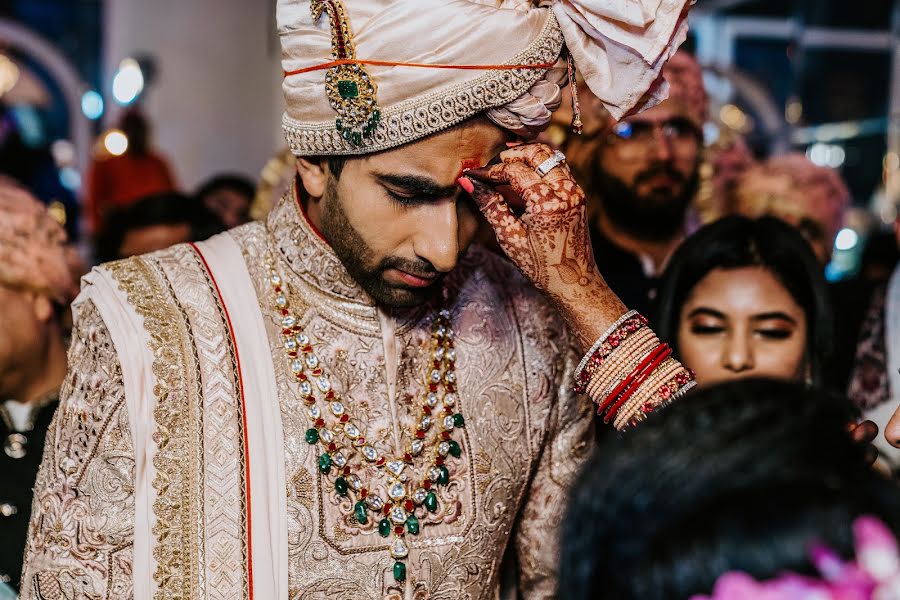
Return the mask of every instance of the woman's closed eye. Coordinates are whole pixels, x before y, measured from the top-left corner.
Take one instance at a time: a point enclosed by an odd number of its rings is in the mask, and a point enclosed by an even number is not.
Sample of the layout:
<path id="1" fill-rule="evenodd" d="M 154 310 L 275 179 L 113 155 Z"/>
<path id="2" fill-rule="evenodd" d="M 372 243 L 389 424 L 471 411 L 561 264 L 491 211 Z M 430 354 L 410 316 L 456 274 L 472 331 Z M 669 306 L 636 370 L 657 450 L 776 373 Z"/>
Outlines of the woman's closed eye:
<path id="1" fill-rule="evenodd" d="M 723 323 L 715 322 L 709 322 L 695 321 L 691 323 L 690 332 L 696 335 L 715 335 L 723 332 L 727 329 Z"/>
<path id="2" fill-rule="evenodd" d="M 796 321 L 790 317 L 779 312 L 778 314 L 772 314 L 762 315 L 755 318 L 754 333 L 761 338 L 774 341 L 786 340 L 792 337 L 797 327 Z"/>
<path id="3" fill-rule="evenodd" d="M 785 340 L 790 338 L 793 336 L 794 332 L 793 328 L 775 327 L 769 327 L 766 326 L 762 327 L 757 327 L 754 331 L 757 336 L 771 340 Z"/>

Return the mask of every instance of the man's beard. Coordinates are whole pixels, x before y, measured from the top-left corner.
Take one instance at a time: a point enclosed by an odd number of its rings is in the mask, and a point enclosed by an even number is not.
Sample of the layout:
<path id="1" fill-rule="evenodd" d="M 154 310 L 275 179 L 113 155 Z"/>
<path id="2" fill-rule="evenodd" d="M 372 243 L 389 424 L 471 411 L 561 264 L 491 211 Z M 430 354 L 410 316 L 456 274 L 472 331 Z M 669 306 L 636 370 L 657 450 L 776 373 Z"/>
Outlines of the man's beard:
<path id="1" fill-rule="evenodd" d="M 322 200 L 322 225 L 323 231 L 333 250 L 349 274 L 360 287 L 379 304 L 399 308 L 416 306 L 425 303 L 441 289 L 441 274 L 428 262 L 423 260 L 419 261 L 390 256 L 383 259 L 374 267 L 367 265 L 367 258 L 374 254 L 356 230 L 351 225 L 338 199 L 333 185 L 329 185 Z M 397 269 L 413 275 L 428 279 L 435 277 L 434 284 L 424 288 L 401 287 L 389 284 L 384 278 L 384 272 L 390 269 Z"/>
<path id="2" fill-rule="evenodd" d="M 603 170 L 598 160 L 595 164 L 594 178 L 594 188 L 599 196 L 604 213 L 613 225 L 638 239 L 646 241 L 663 241 L 672 239 L 682 231 L 688 208 L 699 186 L 699 163 L 688 178 L 668 164 L 662 163 L 652 166 L 636 176 L 634 185 L 630 186 L 617 177 Z M 680 186 L 680 192 L 673 196 L 669 189 L 654 190 L 645 195 L 638 195 L 635 191 L 640 184 L 660 175 L 665 175 L 674 181 L 676 186 Z"/>

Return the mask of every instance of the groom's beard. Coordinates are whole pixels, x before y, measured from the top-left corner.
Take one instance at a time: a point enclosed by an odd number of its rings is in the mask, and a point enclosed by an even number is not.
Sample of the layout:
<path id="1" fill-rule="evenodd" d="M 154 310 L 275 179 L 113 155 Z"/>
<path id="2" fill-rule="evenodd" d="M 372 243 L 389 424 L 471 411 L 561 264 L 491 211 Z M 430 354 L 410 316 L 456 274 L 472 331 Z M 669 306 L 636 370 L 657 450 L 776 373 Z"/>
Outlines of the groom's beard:
<path id="1" fill-rule="evenodd" d="M 699 186 L 699 162 L 688 178 L 667 163 L 657 163 L 636 176 L 634 185 L 630 186 L 617 177 L 603 170 L 598 161 L 593 176 L 594 189 L 599 196 L 604 213 L 614 226 L 638 239 L 648 241 L 663 241 L 672 239 L 683 230 L 687 210 Z M 640 195 L 635 190 L 643 183 L 651 180 L 663 174 L 673 181 L 672 185 L 653 188 L 646 194 Z"/>

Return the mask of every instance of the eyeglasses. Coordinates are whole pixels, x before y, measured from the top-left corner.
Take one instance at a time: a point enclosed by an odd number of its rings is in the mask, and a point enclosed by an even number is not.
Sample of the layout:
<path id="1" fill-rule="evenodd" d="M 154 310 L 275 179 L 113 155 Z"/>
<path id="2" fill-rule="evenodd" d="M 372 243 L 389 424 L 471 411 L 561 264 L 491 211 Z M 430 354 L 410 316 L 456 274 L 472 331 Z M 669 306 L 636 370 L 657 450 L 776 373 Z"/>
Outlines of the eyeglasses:
<path id="1" fill-rule="evenodd" d="M 635 146 L 647 146 L 656 141 L 656 130 L 662 132 L 664 138 L 670 142 L 680 144 L 688 142 L 699 145 L 703 140 L 703 131 L 692 121 L 684 117 L 674 117 L 661 123 L 655 123 L 651 121 L 623 121 L 616 123 L 612 130 L 611 141 L 615 141 L 624 145 Z"/>

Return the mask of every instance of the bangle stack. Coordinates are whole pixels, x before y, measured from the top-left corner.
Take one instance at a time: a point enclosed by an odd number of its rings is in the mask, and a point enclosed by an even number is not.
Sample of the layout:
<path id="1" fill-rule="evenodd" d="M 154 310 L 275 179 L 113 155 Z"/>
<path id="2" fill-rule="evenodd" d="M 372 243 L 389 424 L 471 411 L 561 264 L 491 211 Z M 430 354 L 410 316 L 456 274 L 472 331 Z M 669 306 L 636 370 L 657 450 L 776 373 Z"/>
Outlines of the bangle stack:
<path id="1" fill-rule="evenodd" d="M 672 348 L 661 342 L 649 327 L 646 319 L 633 310 L 618 320 L 592 347 L 579 364 L 575 376 L 575 393 L 587 393 L 597 405 L 597 414 L 620 430 L 640 423 L 649 414 L 675 400 L 695 385 L 694 375 L 672 356 Z"/>

